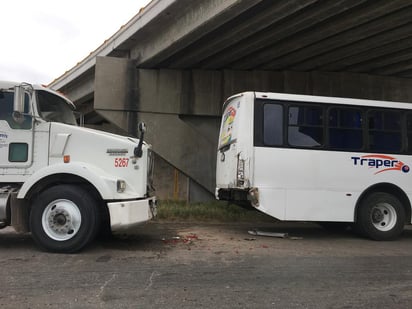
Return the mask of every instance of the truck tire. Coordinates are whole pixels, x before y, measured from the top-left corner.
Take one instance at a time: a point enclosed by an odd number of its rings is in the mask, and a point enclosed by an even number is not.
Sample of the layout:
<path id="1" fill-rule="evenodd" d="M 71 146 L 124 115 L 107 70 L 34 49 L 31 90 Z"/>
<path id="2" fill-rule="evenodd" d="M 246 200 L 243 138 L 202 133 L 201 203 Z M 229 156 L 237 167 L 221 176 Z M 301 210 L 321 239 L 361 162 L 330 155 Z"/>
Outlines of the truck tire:
<path id="1" fill-rule="evenodd" d="M 403 231 L 405 222 L 405 212 L 400 200 L 393 195 L 383 192 L 375 192 L 366 197 L 362 202 L 358 211 L 357 220 L 355 224 L 358 232 L 364 236 L 376 240 L 392 240 L 398 238 Z"/>
<path id="2" fill-rule="evenodd" d="M 94 239 L 99 227 L 99 213 L 96 201 L 89 194 L 86 190 L 74 185 L 58 185 L 44 190 L 35 200 L 31 208 L 30 219 L 30 227 L 33 239 L 40 247 L 48 251 L 62 253 L 73 253 L 79 251 Z"/>

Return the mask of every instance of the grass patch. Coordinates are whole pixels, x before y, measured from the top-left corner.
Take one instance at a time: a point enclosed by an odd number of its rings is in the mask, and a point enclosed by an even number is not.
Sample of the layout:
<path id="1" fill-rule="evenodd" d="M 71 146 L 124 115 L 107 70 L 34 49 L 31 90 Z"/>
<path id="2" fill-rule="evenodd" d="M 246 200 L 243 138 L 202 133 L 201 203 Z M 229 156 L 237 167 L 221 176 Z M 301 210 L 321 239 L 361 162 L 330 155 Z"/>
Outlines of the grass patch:
<path id="1" fill-rule="evenodd" d="M 224 222 L 236 222 L 241 221 L 245 222 L 256 221 L 260 221 L 273 222 L 275 219 L 252 208 L 245 208 L 225 202 L 216 201 L 204 203 L 190 203 L 183 202 L 162 200 L 158 202 L 158 212 L 157 219 L 171 221 L 191 221 Z"/>

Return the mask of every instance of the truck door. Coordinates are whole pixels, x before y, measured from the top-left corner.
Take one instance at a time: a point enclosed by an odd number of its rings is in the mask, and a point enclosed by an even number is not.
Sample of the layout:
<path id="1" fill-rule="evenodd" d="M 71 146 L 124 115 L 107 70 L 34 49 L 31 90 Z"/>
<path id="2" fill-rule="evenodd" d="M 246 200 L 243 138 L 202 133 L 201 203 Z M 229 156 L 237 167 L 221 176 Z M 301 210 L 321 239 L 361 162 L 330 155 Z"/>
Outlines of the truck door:
<path id="1" fill-rule="evenodd" d="M 32 164 L 33 134 L 33 120 L 31 116 L 30 100 L 28 94 L 25 94 L 24 115 L 19 119 L 13 117 L 13 102 L 14 92 L 7 90 L 0 90 L 0 166 L 6 174 L 11 175 L 24 174 L 26 169 Z"/>

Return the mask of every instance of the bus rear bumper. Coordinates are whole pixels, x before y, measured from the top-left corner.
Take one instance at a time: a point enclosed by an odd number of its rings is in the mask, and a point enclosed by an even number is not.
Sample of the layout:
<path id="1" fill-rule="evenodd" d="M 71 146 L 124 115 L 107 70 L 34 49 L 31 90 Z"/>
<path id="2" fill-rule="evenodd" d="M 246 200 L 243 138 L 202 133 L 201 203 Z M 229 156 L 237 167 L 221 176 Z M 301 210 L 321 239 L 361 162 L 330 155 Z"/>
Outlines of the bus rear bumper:
<path id="1" fill-rule="evenodd" d="M 255 188 L 247 188 L 243 189 L 237 188 L 216 188 L 215 195 L 216 199 L 220 200 L 224 200 L 236 202 L 248 202 L 254 207 L 259 207 L 259 192 L 258 188 L 254 187 Z"/>

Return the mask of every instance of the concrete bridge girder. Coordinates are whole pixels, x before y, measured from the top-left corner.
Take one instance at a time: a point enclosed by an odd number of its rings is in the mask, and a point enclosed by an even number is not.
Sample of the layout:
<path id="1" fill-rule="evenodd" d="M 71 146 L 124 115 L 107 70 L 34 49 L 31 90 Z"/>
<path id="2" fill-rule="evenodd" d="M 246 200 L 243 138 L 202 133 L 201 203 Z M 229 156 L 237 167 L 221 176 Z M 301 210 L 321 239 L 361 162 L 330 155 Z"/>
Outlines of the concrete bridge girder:
<path id="1" fill-rule="evenodd" d="M 137 121 L 145 121 L 148 125 L 147 141 L 152 144 L 155 152 L 192 180 L 200 190 L 208 191 L 210 195 L 214 192 L 215 182 L 216 151 L 222 104 L 225 98 L 236 93 L 250 90 L 350 97 L 412 102 L 412 83 L 411 79 L 393 78 L 350 73 L 304 72 L 238 71 L 228 70 L 217 71 L 187 70 L 152 70 L 136 68 L 135 62 L 126 59 L 105 57 L 97 59 L 95 74 L 95 91 L 94 108 L 101 115 L 129 134 L 135 135 Z"/>

